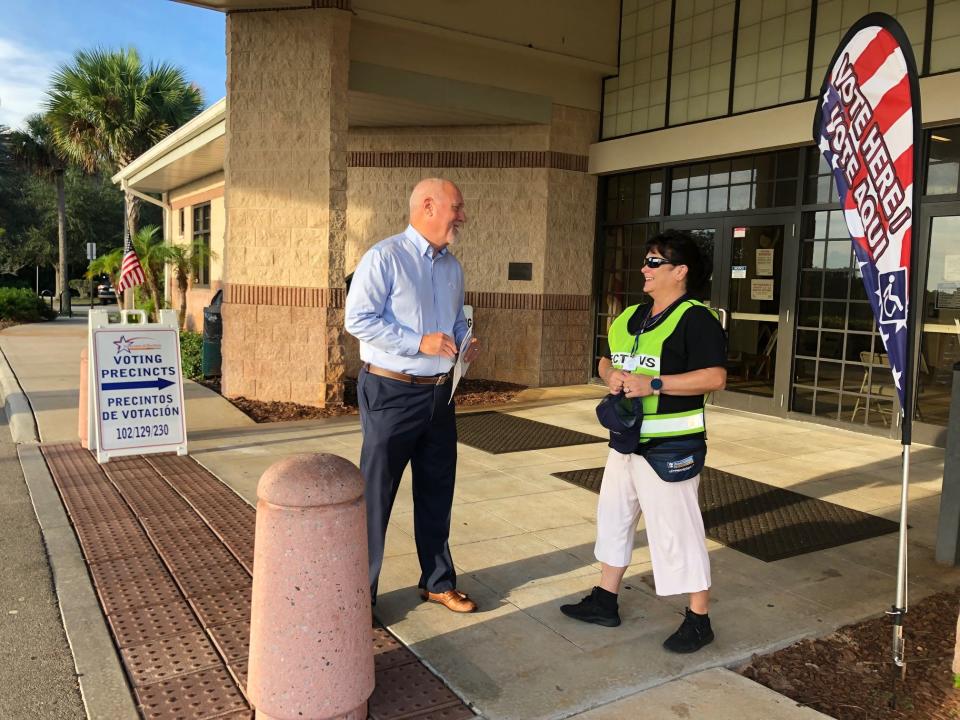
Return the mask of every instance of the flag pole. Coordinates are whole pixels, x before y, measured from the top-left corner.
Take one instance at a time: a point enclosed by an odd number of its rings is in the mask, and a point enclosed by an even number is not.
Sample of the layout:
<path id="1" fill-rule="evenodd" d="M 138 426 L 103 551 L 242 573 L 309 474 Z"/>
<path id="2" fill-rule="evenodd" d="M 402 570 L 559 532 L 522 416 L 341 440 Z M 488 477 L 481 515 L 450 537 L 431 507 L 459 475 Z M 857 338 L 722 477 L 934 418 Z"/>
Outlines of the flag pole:
<path id="1" fill-rule="evenodd" d="M 912 283 L 917 254 L 916 239 L 917 217 L 920 207 L 922 134 L 919 80 L 911 44 L 895 17 L 876 11 L 861 18 L 847 31 L 828 65 L 814 118 L 813 138 L 833 170 L 839 197 L 883 344 L 887 352 L 901 410 L 902 471 L 900 501 L 896 593 L 894 604 L 887 612 L 893 622 L 892 667 L 903 672 L 905 654 L 903 625 L 908 603 L 908 507 L 916 358 L 919 341 L 914 338 L 920 302 L 911 302 L 922 291 Z M 889 192 L 882 187 L 882 173 L 892 174 Z M 911 160 L 898 167 L 897 162 L 909 152 Z"/>
<path id="2" fill-rule="evenodd" d="M 903 399 L 903 417 L 901 429 L 902 459 L 901 501 L 900 507 L 897 582 L 895 605 L 891 610 L 893 625 L 892 657 L 895 668 L 900 668 L 901 674 L 906 672 L 903 621 L 908 609 L 908 513 L 912 427 L 915 402 L 916 374 L 919 370 L 918 354 L 920 338 L 915 336 L 919 307 L 922 302 L 922 290 L 915 288 L 916 269 L 918 253 L 918 237 L 922 174 L 922 163 L 924 147 L 922 127 L 921 97 L 916 63 L 909 40 L 898 25 L 895 33 L 901 36 L 900 43 L 907 67 L 913 117 L 913 171 L 912 208 L 907 297 L 907 341 L 905 367 L 906 375 Z"/>
<path id="3" fill-rule="evenodd" d="M 135 306 L 134 295 L 135 289 L 132 285 L 123 290 L 122 309 L 127 310 L 133 310 Z M 126 184 L 124 181 L 124 233 L 125 237 L 130 235 L 129 216 L 129 207 L 130 199 L 129 194 L 126 190 Z"/>

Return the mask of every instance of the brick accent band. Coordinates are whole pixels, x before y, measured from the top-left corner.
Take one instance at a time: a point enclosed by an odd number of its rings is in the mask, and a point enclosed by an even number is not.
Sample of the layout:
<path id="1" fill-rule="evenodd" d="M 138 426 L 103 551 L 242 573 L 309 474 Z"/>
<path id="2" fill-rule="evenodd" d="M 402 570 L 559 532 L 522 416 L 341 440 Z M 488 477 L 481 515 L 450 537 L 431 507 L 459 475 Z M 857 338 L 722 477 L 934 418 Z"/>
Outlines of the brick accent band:
<path id="1" fill-rule="evenodd" d="M 329 308 L 343 308 L 345 304 L 345 290 L 341 288 L 323 288 L 268 286 L 229 283 L 224 285 L 224 302 L 234 304 Z M 482 308 L 528 310 L 564 310 L 589 311 L 591 306 L 591 296 L 584 295 L 534 294 L 467 291 L 464 296 L 466 304 Z"/>
<path id="2" fill-rule="evenodd" d="M 231 304 L 288 306 L 297 307 L 342 308 L 345 303 L 345 290 L 341 288 L 325 288 L 265 286 L 229 283 L 224 285 L 224 302 Z"/>
<path id="3" fill-rule="evenodd" d="M 586 295 L 536 294 L 483 292 L 467 291 L 465 295 L 465 303 L 474 307 L 501 309 L 543 310 L 575 310 L 586 311 L 591 309 L 591 297 Z"/>
<path id="4" fill-rule="evenodd" d="M 348 167 L 399 168 L 541 168 L 558 169 L 586 173 L 588 164 L 588 156 L 551 151 L 358 151 L 350 151 L 347 159 Z"/>
<path id="5" fill-rule="evenodd" d="M 348 11 L 352 11 L 352 0 L 303 0 L 303 4 L 286 6 L 265 8 L 235 9 L 228 11 L 228 14 L 238 13 L 275 12 L 309 9 L 335 9 Z"/>

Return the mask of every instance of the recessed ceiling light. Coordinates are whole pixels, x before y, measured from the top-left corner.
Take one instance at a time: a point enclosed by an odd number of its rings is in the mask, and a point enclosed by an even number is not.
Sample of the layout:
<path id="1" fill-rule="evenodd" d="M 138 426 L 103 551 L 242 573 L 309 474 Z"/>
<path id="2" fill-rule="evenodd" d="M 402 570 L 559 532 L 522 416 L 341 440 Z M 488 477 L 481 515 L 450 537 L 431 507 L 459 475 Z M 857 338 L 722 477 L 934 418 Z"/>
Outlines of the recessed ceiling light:
<path id="1" fill-rule="evenodd" d="M 944 142 L 950 142 L 953 140 L 950 138 L 946 137 L 933 134 L 935 135 L 931 135 L 931 139 L 935 141 Z"/>

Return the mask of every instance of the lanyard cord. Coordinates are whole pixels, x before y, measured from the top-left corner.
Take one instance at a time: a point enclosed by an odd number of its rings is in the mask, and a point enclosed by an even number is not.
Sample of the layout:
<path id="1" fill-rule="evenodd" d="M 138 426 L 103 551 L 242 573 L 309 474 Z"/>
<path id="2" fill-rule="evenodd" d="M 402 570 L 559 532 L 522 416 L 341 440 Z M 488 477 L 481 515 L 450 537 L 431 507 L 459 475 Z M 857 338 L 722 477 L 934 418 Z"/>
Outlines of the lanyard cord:
<path id="1" fill-rule="evenodd" d="M 658 313 L 652 314 L 653 305 L 651 304 L 649 313 L 643 320 L 638 332 L 634 336 L 633 346 L 630 355 L 635 356 L 638 348 L 640 337 L 643 333 L 650 329 L 658 323 L 661 318 L 667 315 L 678 305 L 682 302 L 687 299 L 687 295 L 685 294 Z"/>

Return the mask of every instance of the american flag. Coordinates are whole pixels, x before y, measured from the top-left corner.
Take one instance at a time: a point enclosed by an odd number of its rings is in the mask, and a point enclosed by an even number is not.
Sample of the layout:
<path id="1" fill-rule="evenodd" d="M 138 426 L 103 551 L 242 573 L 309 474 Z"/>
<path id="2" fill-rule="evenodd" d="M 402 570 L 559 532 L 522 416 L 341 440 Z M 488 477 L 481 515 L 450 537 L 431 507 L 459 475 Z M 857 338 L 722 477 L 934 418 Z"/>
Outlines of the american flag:
<path id="1" fill-rule="evenodd" d="M 125 228 L 124 239 L 124 250 L 120 271 L 120 276 L 116 286 L 117 293 L 128 289 L 143 283 L 145 278 L 143 270 L 133 245 L 129 230 Z"/>
<path id="2" fill-rule="evenodd" d="M 903 29 L 888 15 L 875 13 L 862 18 L 844 37 L 827 71 L 815 117 L 813 137 L 832 170 L 857 262 L 889 361 L 894 382 L 904 408 L 907 365 L 909 289 L 915 181 L 920 111 L 916 66 L 912 51 Z"/>

